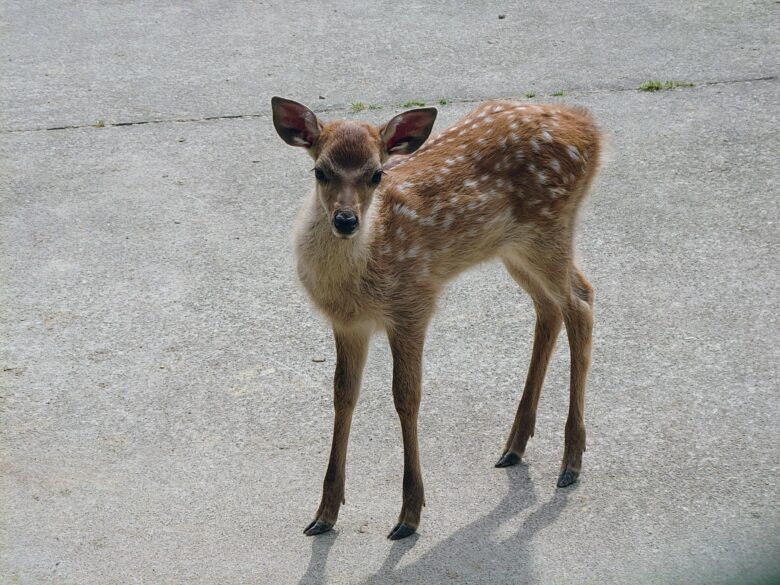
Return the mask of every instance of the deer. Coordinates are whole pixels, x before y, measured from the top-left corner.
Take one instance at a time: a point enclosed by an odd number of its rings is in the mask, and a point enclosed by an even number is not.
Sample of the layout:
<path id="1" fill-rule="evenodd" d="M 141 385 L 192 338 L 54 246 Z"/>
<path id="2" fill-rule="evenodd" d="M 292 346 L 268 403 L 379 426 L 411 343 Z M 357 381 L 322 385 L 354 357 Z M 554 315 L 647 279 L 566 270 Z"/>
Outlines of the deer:
<path id="1" fill-rule="evenodd" d="M 584 394 L 592 341 L 594 289 L 574 261 L 574 233 L 578 211 L 599 168 L 601 133 L 587 109 L 560 104 L 540 105 L 501 100 L 486 101 L 429 141 L 438 110 L 429 106 L 401 112 L 380 127 L 358 120 L 321 121 L 313 111 L 298 102 L 274 96 L 271 101 L 274 129 L 287 144 L 304 149 L 314 161 L 312 189 L 296 217 L 294 234 L 297 274 L 312 303 L 329 319 L 335 342 L 336 360 L 333 384 L 334 423 L 331 448 L 319 508 L 303 534 L 313 536 L 332 530 L 344 501 L 345 465 L 350 428 L 372 335 L 385 332 L 392 355 L 392 396 L 400 422 L 403 445 L 402 507 L 388 538 L 395 541 L 416 533 L 425 501 L 419 452 L 417 423 L 421 397 L 422 361 L 426 331 L 443 287 L 461 272 L 481 262 L 500 258 L 512 279 L 532 297 L 536 320 L 532 352 L 525 384 L 509 435 L 495 467 L 502 468 L 519 464 L 534 430 L 542 383 L 562 325 L 566 328 L 570 350 L 569 409 L 564 432 L 564 453 L 556 486 L 562 489 L 578 481 L 585 447 Z"/>

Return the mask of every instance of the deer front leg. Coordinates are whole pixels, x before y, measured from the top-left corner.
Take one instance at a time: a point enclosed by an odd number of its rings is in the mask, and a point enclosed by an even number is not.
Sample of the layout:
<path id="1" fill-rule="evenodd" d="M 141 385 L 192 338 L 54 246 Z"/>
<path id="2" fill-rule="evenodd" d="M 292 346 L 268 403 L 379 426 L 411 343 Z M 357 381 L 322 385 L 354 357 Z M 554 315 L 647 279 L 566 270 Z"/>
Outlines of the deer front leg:
<path id="1" fill-rule="evenodd" d="M 333 327 L 337 353 L 337 360 L 334 378 L 334 399 L 335 417 L 332 444 L 329 462 L 323 485 L 322 499 L 314 520 L 305 528 L 304 532 L 308 537 L 329 531 L 336 522 L 340 507 L 344 500 L 345 469 L 346 455 L 352 415 L 358 398 L 364 365 L 366 360 L 370 332 L 364 328 L 340 329 Z"/>
<path id="2" fill-rule="evenodd" d="M 388 539 L 397 540 L 409 536 L 415 532 L 419 524 L 421 509 L 425 503 L 422 476 L 420 465 L 417 432 L 417 420 L 421 396 L 422 356 L 424 341 L 424 330 L 416 330 L 412 333 L 396 331 L 388 333 L 393 359 L 393 377 L 392 388 L 395 407 L 400 419 L 404 449 L 403 502 L 398 521 L 389 534 Z"/>

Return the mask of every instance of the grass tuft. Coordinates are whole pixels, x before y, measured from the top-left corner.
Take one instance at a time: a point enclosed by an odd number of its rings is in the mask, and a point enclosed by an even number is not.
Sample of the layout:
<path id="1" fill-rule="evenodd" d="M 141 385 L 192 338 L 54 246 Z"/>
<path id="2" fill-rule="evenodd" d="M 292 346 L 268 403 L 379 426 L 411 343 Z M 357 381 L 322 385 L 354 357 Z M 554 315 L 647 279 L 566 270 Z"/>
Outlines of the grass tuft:
<path id="1" fill-rule="evenodd" d="M 535 92 L 533 92 L 529 91 L 524 94 L 526 98 L 533 98 L 536 96 Z"/>
<path id="2" fill-rule="evenodd" d="M 102 119 L 98 119 L 94 125 L 94 127 L 98 128 L 102 128 L 105 127 L 105 121 Z"/>
<path id="3" fill-rule="evenodd" d="M 559 90 L 555 92 L 551 95 L 557 97 L 564 96 L 564 91 L 560 90 Z"/>
<path id="4" fill-rule="evenodd" d="M 441 98 L 438 100 L 438 104 L 443 106 L 449 104 L 450 102 L 445 98 Z"/>
<path id="5" fill-rule="evenodd" d="M 362 111 L 366 109 L 366 105 L 362 102 L 358 101 L 359 102 L 355 102 L 351 103 L 350 107 L 350 111 L 353 113 L 357 113 Z"/>
<path id="6" fill-rule="evenodd" d="M 414 107 L 422 107 L 426 105 L 426 103 L 422 101 L 418 100 L 409 100 L 401 104 L 401 107 L 407 108 Z"/>
<path id="7" fill-rule="evenodd" d="M 641 91 L 652 92 L 664 90 L 669 90 L 677 88 L 687 88 L 696 86 L 693 83 L 681 81 L 671 81 L 662 82 L 658 80 L 648 80 L 640 85 L 637 90 Z"/>
<path id="8" fill-rule="evenodd" d="M 378 104 L 369 104 L 368 106 L 368 110 L 378 110 L 382 109 L 382 106 Z"/>

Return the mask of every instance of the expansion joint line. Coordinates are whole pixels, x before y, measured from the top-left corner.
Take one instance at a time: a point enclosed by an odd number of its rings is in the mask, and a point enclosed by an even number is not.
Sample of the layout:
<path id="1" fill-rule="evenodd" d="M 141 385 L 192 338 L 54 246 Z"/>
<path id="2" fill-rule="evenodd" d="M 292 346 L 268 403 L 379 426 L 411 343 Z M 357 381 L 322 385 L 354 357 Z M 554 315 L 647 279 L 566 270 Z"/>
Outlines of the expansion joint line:
<path id="1" fill-rule="evenodd" d="M 0 129 L 1 134 L 71 130 L 89 128 L 107 128 L 172 123 L 193 123 L 223 120 L 246 119 L 261 119 L 270 117 L 270 107 L 268 113 L 229 114 L 198 117 L 168 118 L 119 122 L 105 122 L 100 125 L 92 124 L 79 124 L 45 127 L 36 127 L 16 129 Z M 777 75 L 750 78 L 696 82 L 695 87 L 704 87 L 718 85 L 740 84 L 764 81 L 774 81 L 778 79 Z M 639 88 L 618 88 L 574 89 L 565 91 L 567 96 L 625 92 L 639 92 Z M 325 108 L 312 108 L 316 113 L 349 112 L 349 105 L 333 105 Z M 448 104 L 465 104 L 482 102 L 485 98 L 447 98 Z M 526 99 L 521 96 L 505 96 L 499 99 L 519 100 Z M 383 108 L 392 109 L 398 107 L 396 104 L 380 104 Z M 553 95 L 536 94 L 536 97 L 553 97 Z M 435 104 L 436 100 L 426 100 L 426 103 Z"/>

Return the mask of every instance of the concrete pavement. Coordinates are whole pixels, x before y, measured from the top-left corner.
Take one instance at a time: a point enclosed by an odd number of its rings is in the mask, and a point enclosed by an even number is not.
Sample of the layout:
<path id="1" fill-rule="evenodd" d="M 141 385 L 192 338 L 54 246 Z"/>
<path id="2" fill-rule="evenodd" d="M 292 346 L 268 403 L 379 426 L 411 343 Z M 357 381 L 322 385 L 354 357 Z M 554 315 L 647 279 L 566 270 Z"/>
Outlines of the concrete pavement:
<path id="1" fill-rule="evenodd" d="M 449 3 L 153 2 L 4 2 L 2 9 L 2 364 L 0 582 L 19 583 L 771 583 L 780 578 L 778 367 L 780 361 L 778 245 L 778 4 L 771 2 L 625 2 L 615 6 L 558 1 L 535 6 Z M 305 102 L 327 117 L 348 116 L 353 101 L 378 106 L 355 115 L 378 123 L 392 116 L 406 100 L 444 100 L 435 132 L 487 97 L 526 97 L 535 102 L 556 100 L 588 106 L 611 136 L 607 161 L 579 223 L 580 262 L 597 290 L 596 332 L 586 405 L 588 449 L 579 486 L 556 490 L 567 401 L 568 351 L 562 336 L 543 391 L 537 425 L 524 465 L 506 471 L 493 468 L 512 420 L 531 349 L 533 306 L 497 264 L 483 265 L 454 282 L 443 298 L 427 342 L 420 431 L 427 504 L 418 536 L 391 544 L 384 538 L 400 508 L 402 456 L 400 432 L 390 393 L 390 361 L 385 340 L 375 339 L 350 440 L 346 502 L 334 532 L 314 539 L 300 534 L 316 509 L 330 442 L 333 347 L 329 332 L 296 283 L 289 235 L 295 211 L 310 182 L 308 157 L 282 143 L 271 126 L 269 100 L 274 93 Z M 651 93 L 634 91 L 642 81 L 661 78 L 695 83 L 694 87 Z"/>

